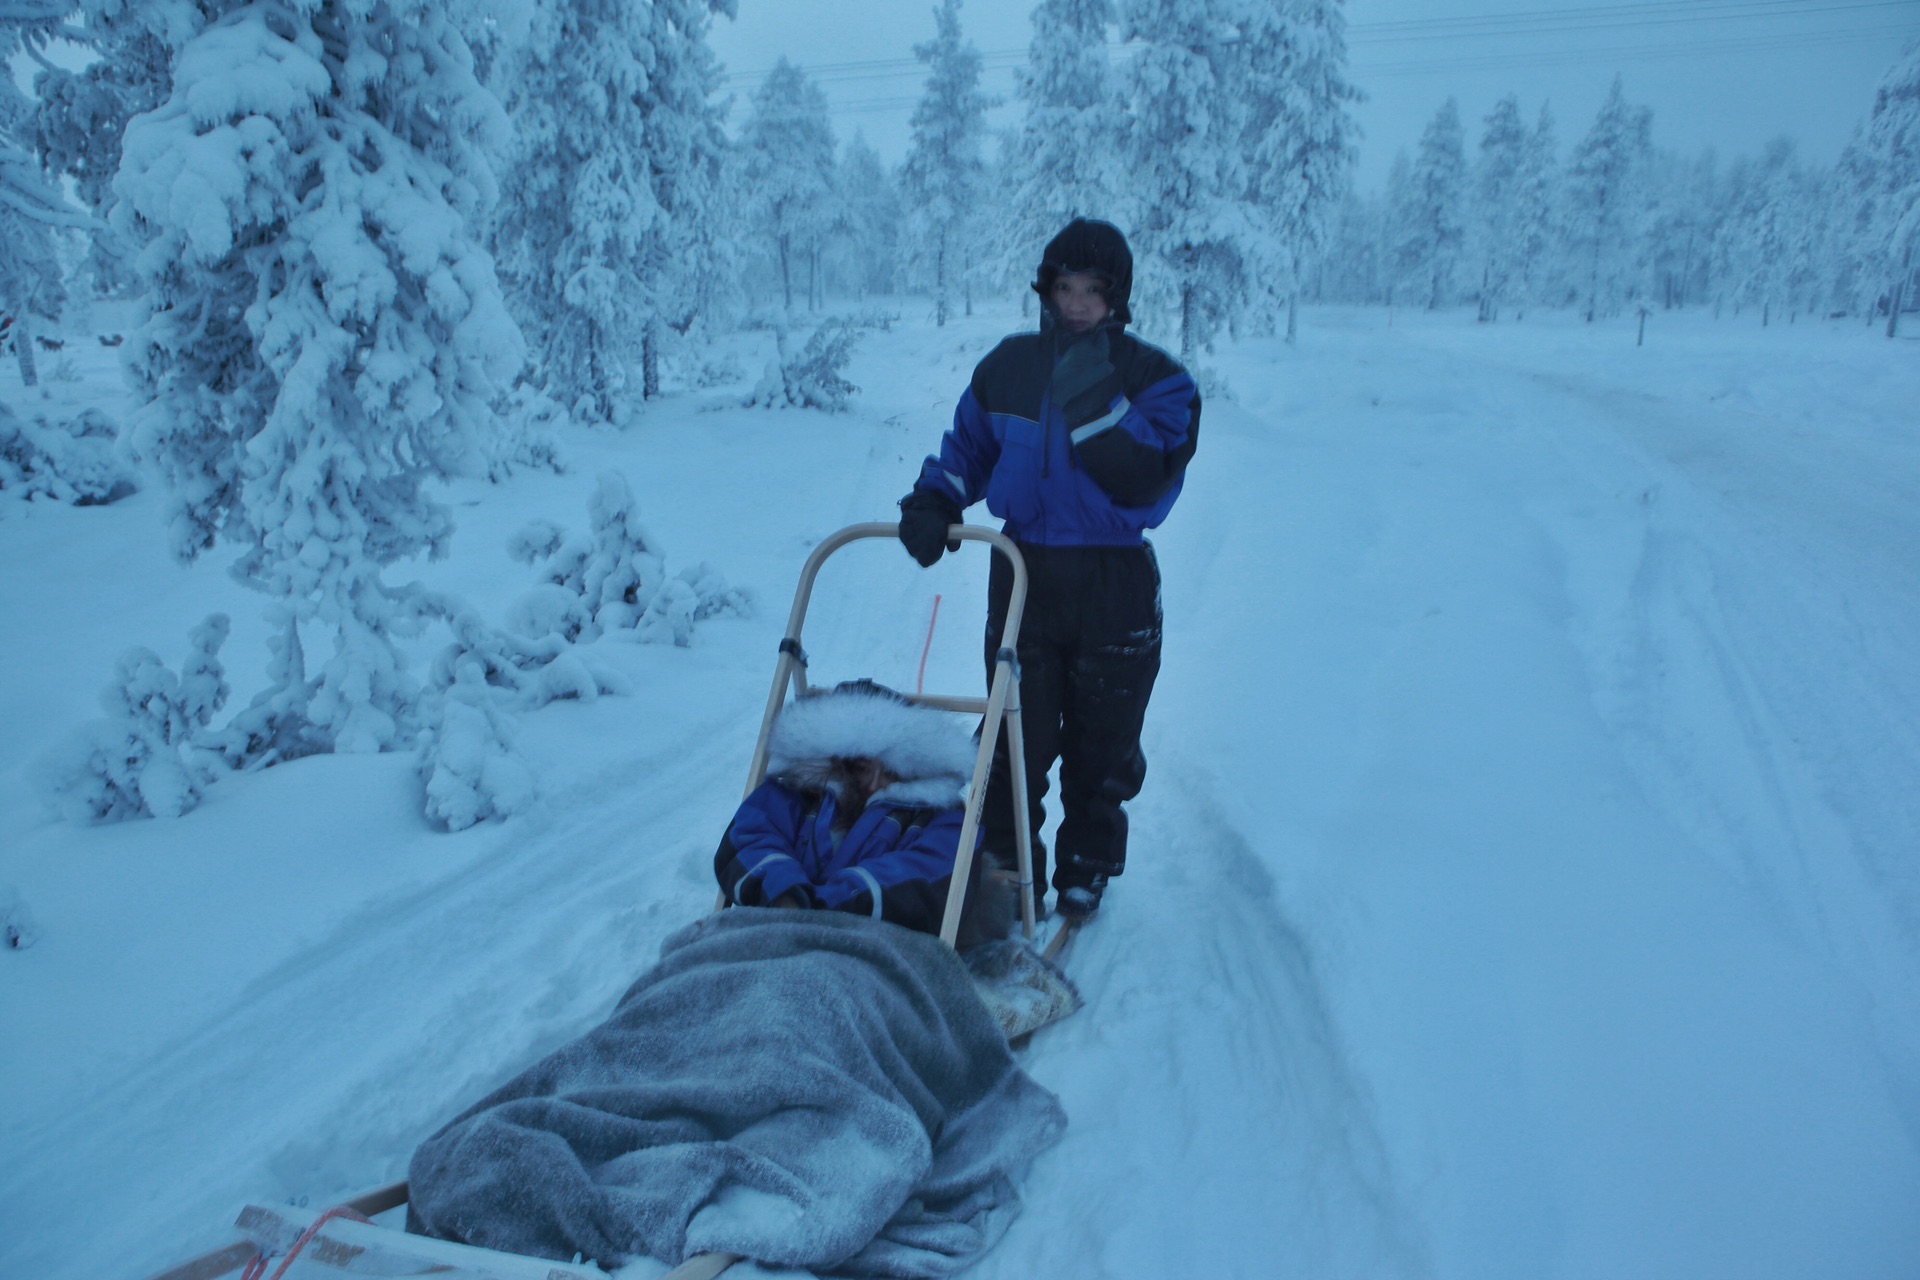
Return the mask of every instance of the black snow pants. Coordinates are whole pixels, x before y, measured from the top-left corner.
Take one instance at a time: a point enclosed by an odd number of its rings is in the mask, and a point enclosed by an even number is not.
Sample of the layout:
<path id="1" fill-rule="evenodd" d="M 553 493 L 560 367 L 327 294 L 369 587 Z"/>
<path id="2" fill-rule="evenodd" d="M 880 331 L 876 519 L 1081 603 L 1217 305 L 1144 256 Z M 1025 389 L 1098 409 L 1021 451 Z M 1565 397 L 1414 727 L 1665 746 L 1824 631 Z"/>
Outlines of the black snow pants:
<path id="1" fill-rule="evenodd" d="M 1147 768 L 1140 742 L 1144 716 L 1160 664 L 1162 627 L 1159 574 L 1152 547 L 1053 547 L 1021 543 L 1029 578 L 1026 605 L 1016 649 L 1020 671 L 1027 791 L 1036 888 L 1046 885 L 1047 856 L 1040 838 L 1049 770 L 1058 759 L 1063 817 L 1057 832 L 1055 889 L 1087 884 L 1095 874 L 1119 876 L 1125 864 L 1128 824 L 1122 805 L 1139 793 Z M 996 748 L 983 814 L 984 845 L 1012 867 L 1016 845 L 1007 746 L 1004 732 Z M 1004 557 L 995 556 L 991 568 L 985 649 L 990 682 L 1011 594 L 1012 568 Z"/>

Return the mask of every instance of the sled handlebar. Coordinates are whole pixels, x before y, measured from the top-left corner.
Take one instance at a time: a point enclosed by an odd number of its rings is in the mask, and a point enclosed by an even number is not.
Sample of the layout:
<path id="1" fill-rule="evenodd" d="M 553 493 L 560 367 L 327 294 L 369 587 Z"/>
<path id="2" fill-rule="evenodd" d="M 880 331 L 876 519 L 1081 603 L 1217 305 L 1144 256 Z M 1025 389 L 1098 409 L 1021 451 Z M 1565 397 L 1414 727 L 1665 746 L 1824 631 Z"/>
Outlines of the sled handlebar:
<path id="1" fill-rule="evenodd" d="M 1010 758 L 1025 759 L 1016 660 L 1008 637 L 1018 637 L 1028 586 L 1027 570 L 1017 544 L 1001 532 L 979 526 L 954 523 L 947 531 L 948 540 L 983 542 L 1008 559 L 1014 576 L 988 697 L 932 694 L 907 695 L 915 704 L 985 717 L 941 932 L 942 940 L 953 946 L 971 871 L 989 770 L 1002 723 L 1006 728 Z M 847 526 L 820 540 L 803 564 L 749 772 L 746 793 L 750 794 L 765 780 L 772 727 L 791 690 L 806 693 L 808 656 L 800 642 L 814 583 L 822 565 L 834 553 L 852 542 L 872 538 L 898 539 L 900 526 L 895 522 L 867 522 Z M 1034 936 L 1031 841 L 1026 821 L 1015 820 L 1021 916 L 1027 938 Z M 1025 769 L 1018 766 L 1009 770 L 1014 814 L 1027 814 Z"/>

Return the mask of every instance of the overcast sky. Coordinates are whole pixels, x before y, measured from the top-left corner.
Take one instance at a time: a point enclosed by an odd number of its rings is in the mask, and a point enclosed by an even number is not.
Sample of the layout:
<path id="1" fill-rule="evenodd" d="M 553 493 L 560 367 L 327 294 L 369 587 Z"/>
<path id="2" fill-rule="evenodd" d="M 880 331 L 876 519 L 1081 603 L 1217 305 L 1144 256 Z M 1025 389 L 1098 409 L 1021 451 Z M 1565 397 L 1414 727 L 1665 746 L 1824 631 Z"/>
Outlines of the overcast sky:
<path id="1" fill-rule="evenodd" d="M 1909 41 L 1920 38 L 1920 0 L 1389 0 L 1349 0 L 1350 71 L 1369 98 L 1355 110 L 1363 129 L 1358 177 L 1363 190 L 1378 189 L 1397 150 L 1413 150 L 1426 123 L 1447 96 L 1457 97 L 1472 148 L 1484 117 L 1500 96 L 1516 93 L 1529 123 L 1550 99 L 1563 155 L 1590 123 L 1617 72 L 1631 101 L 1653 108 L 1655 144 L 1691 154 L 1712 145 L 1725 156 L 1755 150 L 1778 133 L 1798 138 L 1804 158 L 1823 163 L 1833 160 L 1870 105 L 1873 86 Z M 843 137 L 859 129 L 889 163 L 905 156 L 909 119 L 924 75 L 911 46 L 934 35 L 933 0 L 738 0 L 739 18 L 717 20 L 713 43 L 729 70 L 737 123 L 754 86 L 782 54 L 807 68 L 825 88 Z M 986 87 L 1008 99 L 990 118 L 997 127 L 1018 119 L 1011 73 L 1024 62 L 1034 0 L 965 0 L 961 18 L 967 36 L 986 58 Z"/>

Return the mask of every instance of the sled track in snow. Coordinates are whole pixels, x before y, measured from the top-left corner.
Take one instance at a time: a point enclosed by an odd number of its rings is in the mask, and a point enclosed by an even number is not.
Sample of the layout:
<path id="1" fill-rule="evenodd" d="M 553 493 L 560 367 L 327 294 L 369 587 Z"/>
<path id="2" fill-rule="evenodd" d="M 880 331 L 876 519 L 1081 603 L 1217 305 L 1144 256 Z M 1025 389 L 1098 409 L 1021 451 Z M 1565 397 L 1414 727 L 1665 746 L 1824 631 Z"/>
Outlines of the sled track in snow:
<path id="1" fill-rule="evenodd" d="M 37 1226 L 0 1241 L 0 1274 L 43 1277 L 140 1276 L 231 1238 L 231 1215 L 247 1199 L 275 1193 L 319 1202 L 401 1176 L 415 1144 L 486 1088 L 601 1018 L 621 991 L 655 959 L 661 939 L 711 906 L 709 857 L 716 818 L 735 804 L 743 750 L 730 733 L 738 708 L 716 710 L 712 728 L 648 759 L 611 764 L 551 799 L 547 817 L 509 826 L 496 850 L 452 879 L 380 905 L 306 947 L 200 1028 L 91 1098 L 84 1106 L 22 1135 L 0 1197 L 7 1219 Z M 108 1162 L 142 1168 L 119 1188 L 81 1188 L 65 1172 Z M 155 1240 L 154 1223 L 173 1223 L 176 1234 Z M 643 788 L 613 785 L 646 777 Z"/>
<path id="2" fill-rule="evenodd" d="M 1290 922 L 1272 875 L 1247 837 L 1216 817 L 1202 772 L 1191 765 L 1156 763 L 1157 777 L 1135 806 L 1130 870 L 1110 891 L 1100 920 L 1073 944 L 1068 965 L 1087 1000 L 1087 1010 L 1037 1037 L 1027 1065 L 1039 1081 L 1061 1091 L 1071 1121 L 1062 1147 L 1040 1161 L 1028 1191 L 1030 1218 L 1014 1230 L 1019 1243 L 981 1264 L 982 1277 L 1051 1274 L 1120 1277 L 1236 1275 L 1255 1256 L 1276 1275 L 1411 1276 L 1429 1271 L 1398 1200 L 1364 1085 L 1353 1077 L 1321 991 L 1307 944 Z M 1130 1185 L 1123 1203 L 1090 1197 L 1073 1172 L 1092 1168 Z"/>

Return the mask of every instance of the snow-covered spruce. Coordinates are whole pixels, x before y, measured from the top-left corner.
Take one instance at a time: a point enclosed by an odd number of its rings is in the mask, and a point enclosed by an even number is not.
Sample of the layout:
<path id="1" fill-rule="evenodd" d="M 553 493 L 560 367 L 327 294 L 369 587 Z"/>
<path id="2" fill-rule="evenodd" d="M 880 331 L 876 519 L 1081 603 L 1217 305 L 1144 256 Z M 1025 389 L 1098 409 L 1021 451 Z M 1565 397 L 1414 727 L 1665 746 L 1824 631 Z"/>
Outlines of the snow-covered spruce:
<path id="1" fill-rule="evenodd" d="M 162 33 L 169 27 L 171 3 L 126 4 L 123 0 L 79 0 L 84 26 L 69 21 L 61 30 L 62 40 L 83 43 L 96 57 L 79 70 L 44 61 L 34 78 L 35 104 L 30 125 L 31 145 L 46 172 L 68 176 L 81 205 L 103 220 L 113 199 L 112 182 L 121 162 L 123 133 L 129 120 L 164 103 L 170 91 L 172 51 Z M 130 269 L 129 246 L 102 221 L 91 228 L 91 248 L 80 270 L 100 296 L 128 297 L 137 282 Z"/>
<path id="2" fill-rule="evenodd" d="M 450 830 L 461 830 L 480 821 L 524 811 L 538 793 L 533 771 L 513 748 L 515 711 L 531 710 L 560 698 L 592 701 L 604 693 L 625 693 L 628 687 L 618 675 L 579 652 L 569 640 L 552 634 L 528 640 L 489 627 L 468 610 L 449 619 L 456 639 L 435 661 L 429 692 L 422 698 L 421 717 L 424 723 L 418 758 L 426 817 Z"/>
<path id="3" fill-rule="evenodd" d="M 979 89 L 982 63 L 978 48 L 963 38 L 959 20 L 960 0 L 944 0 L 935 11 L 936 38 L 914 46 L 915 57 L 930 68 L 925 88 L 911 118 L 911 144 L 899 178 L 912 229 L 913 269 L 917 280 L 933 294 L 935 323 L 943 326 L 951 313 L 953 289 L 971 290 L 971 271 L 982 239 L 981 212 L 987 198 L 984 160 L 985 112 L 997 102 Z"/>
<path id="4" fill-rule="evenodd" d="M 804 265 L 808 308 L 818 306 L 820 256 L 828 235 L 841 217 L 835 186 L 835 140 L 824 91 L 783 56 L 753 94 L 752 108 L 742 132 L 739 157 L 749 223 L 770 254 L 780 282 L 785 309 L 792 311 L 795 275 Z"/>
<path id="5" fill-rule="evenodd" d="M 1252 6 L 1239 44 L 1249 199 L 1265 234 L 1254 238 L 1249 303 L 1264 313 L 1284 308 L 1286 336 L 1292 342 L 1296 334 L 1299 295 L 1309 268 L 1323 257 L 1337 200 L 1348 187 L 1360 132 L 1349 107 L 1363 96 L 1346 77 L 1345 19 L 1338 0 L 1272 0 Z"/>
<path id="6" fill-rule="evenodd" d="M 40 497 L 81 506 L 109 504 L 136 491 L 135 475 L 119 454 L 116 428 L 101 410 L 86 408 L 63 424 L 51 424 L 41 415 L 27 421 L 16 417 L 6 405 L 0 403 L 0 493 L 28 499 Z"/>
<path id="7" fill-rule="evenodd" d="M 105 823 L 140 817 L 176 817 L 195 807 L 219 769 L 218 756 L 202 733 L 230 694 L 218 653 L 229 632 L 229 618 L 215 613 L 190 632 L 191 649 L 177 677 L 150 649 L 132 648 L 120 659 L 113 684 L 103 691 L 101 700 L 109 718 L 83 726 L 73 738 L 41 764 L 42 792 L 60 814 L 79 823 Z"/>
<path id="8" fill-rule="evenodd" d="M 483 820 L 504 818 L 525 810 L 538 794 L 532 770 L 513 748 L 514 725 L 486 681 L 480 661 L 468 659 L 456 663 L 453 682 L 437 696 L 436 722 L 423 737 L 418 766 L 425 792 L 424 811 L 429 820 L 451 831 L 463 830 Z"/>
<path id="9" fill-rule="evenodd" d="M 515 606 L 511 623 L 517 633 L 532 640 L 554 635 L 568 642 L 588 642 L 610 632 L 630 631 L 639 642 L 690 645 L 695 622 L 719 615 L 748 616 L 752 606 L 750 596 L 729 587 L 719 571 L 704 561 L 668 578 L 663 554 L 638 522 L 637 503 L 624 476 L 610 471 L 601 474 L 589 502 L 590 533 L 584 538 L 569 538 L 558 524 L 536 520 L 509 540 L 509 555 L 537 567 L 541 583 Z"/>
<path id="10" fill-rule="evenodd" d="M 284 604 L 277 664 L 287 682 L 256 701 L 250 736 L 262 750 L 387 750 L 410 742 L 415 694 L 393 639 L 416 631 L 435 611 L 422 591 L 385 585 L 382 566 L 445 546 L 452 520 L 424 491 L 430 479 L 488 470 L 502 443 L 488 402 L 521 362 L 522 342 L 500 299 L 491 260 L 473 235 L 495 198 L 491 161 L 508 134 L 501 107 L 475 80 L 468 51 L 442 5 L 428 0 L 320 0 L 300 8 L 228 0 L 198 6 L 165 104 L 128 125 L 114 225 L 137 244 L 150 313 L 131 344 L 131 365 L 147 399 L 134 424 L 135 442 L 173 487 L 172 545 L 189 560 L 225 536 L 243 548 L 236 576 Z M 308 681 L 301 627 L 333 633 L 332 655 Z"/>
<path id="11" fill-rule="evenodd" d="M 1913 304 L 1909 289 L 1920 261 L 1920 44 L 1916 44 L 1891 66 L 1878 85 L 1868 122 L 1849 146 L 1841 161 L 1842 205 L 1851 229 L 1847 247 L 1854 297 L 1871 302 L 1883 294 L 1887 300 L 1887 337 L 1896 337 L 1902 308 Z"/>
<path id="12" fill-rule="evenodd" d="M 1410 175 L 1409 202 L 1403 206 L 1401 257 L 1411 291 L 1410 301 L 1420 301 L 1429 311 L 1453 303 L 1464 240 L 1468 174 L 1457 102 L 1450 97 L 1432 118 L 1423 133 Z"/>
<path id="13" fill-rule="evenodd" d="M 747 407 L 786 408 L 813 408 L 831 412 L 844 411 L 849 397 L 859 389 L 841 375 L 860 336 L 860 322 L 837 316 L 821 323 L 798 350 L 794 352 L 788 331 L 783 327 L 776 330 L 777 355 L 766 367 L 761 378 L 745 402 Z"/>
<path id="14" fill-rule="evenodd" d="M 1636 240 L 1640 234 L 1644 200 L 1644 181 L 1651 148 L 1651 111 L 1627 104 L 1618 75 L 1592 126 L 1575 148 L 1566 170 L 1566 201 L 1569 256 L 1586 319 L 1615 313 L 1633 293 Z"/>
<path id="15" fill-rule="evenodd" d="M 1500 99 L 1486 118 L 1474 169 L 1468 220 L 1467 249 L 1470 272 L 1476 280 L 1479 321 L 1496 321 L 1502 304 L 1512 291 L 1519 238 L 1516 234 L 1520 210 L 1519 191 L 1525 165 L 1528 137 L 1521 118 L 1518 97 L 1510 94 Z"/>
<path id="16" fill-rule="evenodd" d="M 667 335 L 716 318 L 734 261 L 722 225 L 723 171 L 727 150 L 717 93 L 720 72 L 705 39 L 712 13 L 732 13 L 734 0 L 661 0 L 639 5 L 617 0 L 559 0 L 533 8 L 529 37 L 500 73 L 517 131 L 493 238 L 509 300 L 534 349 L 537 379 L 578 419 L 602 422 L 625 420 L 630 366 L 640 363 L 644 396 L 658 395 L 660 347 Z"/>
<path id="17" fill-rule="evenodd" d="M 898 189 L 876 152 L 858 132 L 843 145 L 836 171 L 838 218 L 834 257 L 844 263 L 839 282 L 858 296 L 894 293 L 902 275 L 904 212 Z"/>
<path id="18" fill-rule="evenodd" d="M 513 747 L 516 714 L 561 699 L 594 700 L 604 693 L 627 693 L 626 681 L 557 633 L 528 638 L 487 626 L 475 612 L 460 612 L 450 619 L 454 641 L 436 658 L 428 692 L 420 701 L 420 772 L 426 817 L 449 831 L 462 831 L 474 823 L 524 812 L 540 789 L 533 770 Z"/>
<path id="19" fill-rule="evenodd" d="M 1141 43 L 1141 51 L 1125 67 L 1122 93 L 1128 112 L 1125 158 L 1130 204 L 1126 219 L 1135 254 L 1134 312 L 1152 332 L 1177 331 L 1178 354 L 1190 366 L 1242 313 L 1258 225 L 1245 199 L 1248 188 L 1237 79 L 1238 7 L 1235 0 L 1121 0 L 1120 38 Z"/>
<path id="20" fill-rule="evenodd" d="M 1027 68 L 1016 70 L 1017 93 L 1025 104 L 1014 147 L 1003 146 L 1003 157 L 1013 158 L 1008 217 L 988 229 L 993 265 L 988 284 L 993 288 L 1020 287 L 1031 279 L 1036 247 L 1043 245 L 1074 217 L 1111 219 L 1117 215 L 1114 193 L 1122 189 L 1113 139 L 1119 135 L 1120 119 L 1105 45 L 1114 16 L 1112 0 L 1043 0 L 1033 9 Z"/>
<path id="21" fill-rule="evenodd" d="M 25 387 L 37 386 L 38 376 L 33 354 L 32 331 L 39 320 L 56 318 L 68 295 L 53 236 L 57 229 L 90 228 L 93 221 L 72 206 L 43 179 L 31 155 L 9 139 L 5 110 L 0 110 L 0 314 L 14 318 L 10 335 Z M 0 56 L 8 52 L 7 29 L 0 24 Z"/>

